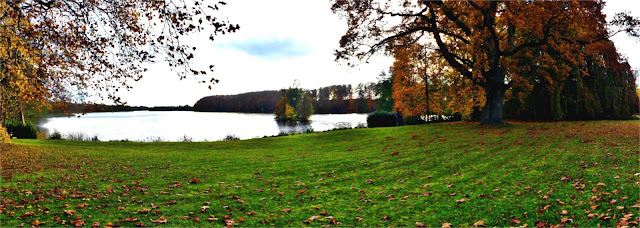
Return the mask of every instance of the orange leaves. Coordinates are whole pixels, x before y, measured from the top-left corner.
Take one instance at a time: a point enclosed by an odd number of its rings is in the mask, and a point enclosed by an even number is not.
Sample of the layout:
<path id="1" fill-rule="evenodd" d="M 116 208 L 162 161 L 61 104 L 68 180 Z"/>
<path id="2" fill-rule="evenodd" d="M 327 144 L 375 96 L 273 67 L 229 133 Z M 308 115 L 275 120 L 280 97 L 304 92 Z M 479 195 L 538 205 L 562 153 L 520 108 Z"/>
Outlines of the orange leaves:
<path id="1" fill-rule="evenodd" d="M 74 215 L 76 211 L 74 210 L 63 210 L 64 214 L 68 216 L 72 216 Z"/>
<path id="2" fill-rule="evenodd" d="M 151 209 L 145 208 L 143 209 L 142 209 L 136 212 L 139 213 L 147 213 L 151 212 Z"/>
<path id="3" fill-rule="evenodd" d="M 160 218 L 153 220 L 155 219 L 150 219 L 151 222 L 156 223 L 166 223 L 169 221 L 164 217 L 163 216 L 159 217 Z"/>
<path id="4" fill-rule="evenodd" d="M 40 226 L 45 224 L 45 222 L 42 222 L 38 220 L 36 220 L 31 224 L 34 226 Z"/>
<path id="5" fill-rule="evenodd" d="M 485 226 L 485 222 L 481 220 L 478 221 L 474 223 L 473 224 L 474 227 L 480 227 Z"/>

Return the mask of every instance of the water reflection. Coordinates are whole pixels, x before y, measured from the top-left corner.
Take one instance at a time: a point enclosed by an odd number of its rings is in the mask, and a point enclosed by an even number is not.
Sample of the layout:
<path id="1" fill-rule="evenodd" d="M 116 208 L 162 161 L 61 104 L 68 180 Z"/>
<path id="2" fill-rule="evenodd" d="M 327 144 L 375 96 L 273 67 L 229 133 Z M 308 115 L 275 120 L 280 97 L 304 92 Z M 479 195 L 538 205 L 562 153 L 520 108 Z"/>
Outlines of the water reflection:
<path id="1" fill-rule="evenodd" d="M 194 141 L 217 141 L 229 135 L 234 135 L 242 139 L 254 138 L 277 135 L 281 133 L 304 132 L 310 129 L 317 131 L 327 131 L 335 128 L 352 127 L 366 124 L 366 114 L 327 114 L 311 116 L 310 123 L 289 125 L 275 122 L 273 114 L 222 113 L 178 111 L 136 111 L 132 112 L 100 113 L 88 113 L 80 118 L 72 117 L 51 117 L 39 127 L 52 131 L 56 130 L 64 135 L 82 133 L 90 137 L 97 136 L 100 141 L 120 140 L 143 141 L 159 140 L 168 141 L 181 141 L 186 136 Z"/>

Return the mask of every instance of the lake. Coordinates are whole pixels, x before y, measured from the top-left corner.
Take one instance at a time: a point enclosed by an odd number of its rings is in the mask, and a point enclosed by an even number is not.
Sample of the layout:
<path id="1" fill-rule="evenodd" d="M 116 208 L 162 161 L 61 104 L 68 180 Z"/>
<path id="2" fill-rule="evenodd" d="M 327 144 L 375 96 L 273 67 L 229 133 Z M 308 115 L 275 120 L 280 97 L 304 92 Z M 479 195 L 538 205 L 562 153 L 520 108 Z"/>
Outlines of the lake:
<path id="1" fill-rule="evenodd" d="M 236 113 L 206 112 L 176 111 L 135 111 L 133 112 L 114 112 L 88 113 L 79 117 L 50 117 L 38 127 L 48 130 L 51 134 L 55 129 L 63 135 L 82 133 L 90 137 L 97 136 L 100 141 L 122 140 L 141 141 L 152 141 L 158 139 L 165 141 L 182 141 L 185 136 L 195 141 L 217 141 L 231 134 L 241 139 L 256 138 L 277 135 L 281 132 L 290 133 L 294 131 L 303 132 L 310 127 L 315 131 L 324 131 L 342 127 L 355 127 L 359 124 L 366 125 L 366 114 L 322 114 L 312 115 L 310 124 L 291 126 L 276 123 L 274 114 Z"/>

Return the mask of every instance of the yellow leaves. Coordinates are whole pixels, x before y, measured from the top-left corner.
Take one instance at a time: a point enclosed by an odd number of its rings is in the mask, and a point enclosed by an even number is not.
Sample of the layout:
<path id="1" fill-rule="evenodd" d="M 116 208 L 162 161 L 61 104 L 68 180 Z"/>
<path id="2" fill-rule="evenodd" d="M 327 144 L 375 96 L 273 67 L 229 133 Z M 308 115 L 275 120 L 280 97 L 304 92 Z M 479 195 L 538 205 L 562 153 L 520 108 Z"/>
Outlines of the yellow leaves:
<path id="1" fill-rule="evenodd" d="M 285 116 L 290 119 L 295 119 L 296 114 L 295 110 L 292 106 L 287 103 L 285 107 Z"/>

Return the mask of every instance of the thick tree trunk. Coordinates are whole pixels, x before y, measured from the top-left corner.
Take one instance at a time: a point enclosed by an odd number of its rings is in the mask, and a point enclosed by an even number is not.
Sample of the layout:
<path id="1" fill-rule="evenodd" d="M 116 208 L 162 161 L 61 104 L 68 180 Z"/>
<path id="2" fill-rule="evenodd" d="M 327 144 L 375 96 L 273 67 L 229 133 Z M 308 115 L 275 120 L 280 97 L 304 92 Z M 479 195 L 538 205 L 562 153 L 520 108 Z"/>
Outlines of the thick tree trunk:
<path id="1" fill-rule="evenodd" d="M 485 124 L 503 124 L 503 111 L 504 95 L 507 89 L 498 87 L 490 87 L 485 89 L 486 97 L 486 102 L 481 112 L 480 124 L 484 125 Z"/>

